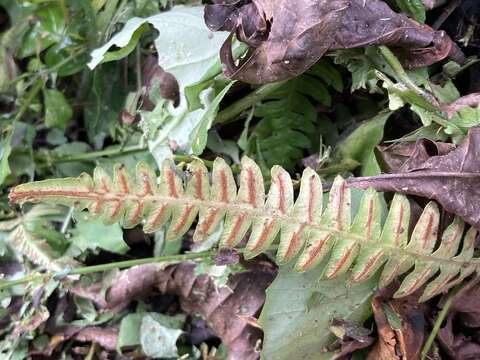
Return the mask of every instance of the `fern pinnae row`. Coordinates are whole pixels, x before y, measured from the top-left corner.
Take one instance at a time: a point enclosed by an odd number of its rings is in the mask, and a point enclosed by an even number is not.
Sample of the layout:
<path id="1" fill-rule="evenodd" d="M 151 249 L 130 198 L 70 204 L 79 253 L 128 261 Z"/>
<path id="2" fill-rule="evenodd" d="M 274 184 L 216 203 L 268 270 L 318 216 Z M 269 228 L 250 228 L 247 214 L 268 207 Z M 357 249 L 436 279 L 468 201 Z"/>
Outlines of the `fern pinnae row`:
<path id="1" fill-rule="evenodd" d="M 102 168 L 97 168 L 92 177 L 83 173 L 79 178 L 40 181 L 15 187 L 10 194 L 10 201 L 19 203 L 41 201 L 72 206 L 82 210 L 87 209 L 107 223 L 119 221 L 126 227 L 132 227 L 142 222 L 146 232 L 153 232 L 168 224 L 167 239 L 177 238 L 187 232 L 198 217 L 198 221 L 193 238 L 195 242 L 200 242 L 215 231 L 223 220 L 224 228 L 220 241 L 221 246 L 236 246 L 250 229 L 250 235 L 244 254 L 246 258 L 254 257 L 267 249 L 279 235 L 277 262 L 284 263 L 296 260 L 295 270 L 308 271 L 327 258 L 323 277 L 334 278 L 352 269 L 351 282 L 365 281 L 383 266 L 380 285 L 384 286 L 394 278 L 413 269 L 404 279 L 396 296 L 405 296 L 420 288 L 438 273 L 426 288 L 424 300 L 450 287 L 461 279 L 478 270 L 480 263 L 478 259 L 473 259 L 473 243 L 476 232 L 473 228 L 463 237 L 463 223 L 458 217 L 443 234 L 441 245 L 435 250 L 439 220 L 439 210 L 433 202 L 428 204 L 410 236 L 408 232 L 410 217 L 409 203 L 404 195 L 395 194 L 385 222 L 381 224 L 381 205 L 378 193 L 371 189 L 365 192 L 357 212 L 352 220 L 350 191 L 344 179 L 337 177 L 331 189 L 327 206 L 323 210 L 322 185 L 319 177 L 312 169 L 306 168 L 302 176 L 299 193 L 295 201 L 291 177 L 282 167 L 272 167 L 271 186 L 266 196 L 260 167 L 246 156 L 243 160 L 238 191 L 231 168 L 221 159 L 215 160 L 210 184 L 207 167 L 199 160 L 190 163 L 187 169 L 187 180 L 182 179 L 172 162 L 164 162 L 158 184 L 154 171 L 143 163 L 138 164 L 134 178 L 121 166 L 115 166 L 111 178 Z M 456 254 L 463 238 L 463 249 Z"/>

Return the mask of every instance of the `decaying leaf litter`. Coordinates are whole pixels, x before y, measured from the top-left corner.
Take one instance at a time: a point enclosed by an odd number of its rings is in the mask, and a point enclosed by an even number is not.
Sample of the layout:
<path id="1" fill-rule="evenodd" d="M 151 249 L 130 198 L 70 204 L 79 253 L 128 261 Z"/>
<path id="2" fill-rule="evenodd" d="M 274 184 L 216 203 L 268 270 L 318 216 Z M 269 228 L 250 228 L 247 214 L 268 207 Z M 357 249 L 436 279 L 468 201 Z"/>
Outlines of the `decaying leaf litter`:
<path id="1" fill-rule="evenodd" d="M 244 1 L 216 1 L 100 2 L 89 5 L 49 2 L 27 6 L 10 2 L 1 5 L 0 74 L 2 117 L 0 256 L 2 306 L 0 352 L 8 359 L 56 357 L 107 358 L 119 353 L 130 358 L 253 359 L 319 358 L 334 359 L 362 356 L 371 359 L 476 358 L 477 347 L 475 295 L 479 263 L 477 257 L 479 149 L 478 23 L 480 8 L 474 1 L 346 1 Z"/>

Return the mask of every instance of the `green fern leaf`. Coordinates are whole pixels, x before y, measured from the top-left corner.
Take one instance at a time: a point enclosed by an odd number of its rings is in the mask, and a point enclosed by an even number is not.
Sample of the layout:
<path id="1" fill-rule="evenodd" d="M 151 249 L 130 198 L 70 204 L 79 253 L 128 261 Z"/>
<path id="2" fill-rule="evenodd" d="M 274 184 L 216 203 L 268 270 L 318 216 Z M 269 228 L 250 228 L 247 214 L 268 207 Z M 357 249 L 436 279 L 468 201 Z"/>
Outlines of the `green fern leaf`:
<path id="1" fill-rule="evenodd" d="M 280 165 L 288 170 L 293 169 L 297 160 L 303 157 L 304 150 L 312 148 L 312 143 L 318 139 L 317 123 L 318 113 L 315 104 L 318 103 L 330 107 L 332 101 L 328 85 L 339 91 L 343 89 L 342 77 L 338 71 L 325 60 L 322 60 L 305 74 L 289 81 L 263 102 L 255 107 L 254 115 L 261 119 L 255 128 L 250 139 L 248 153 L 256 153 L 265 160 L 265 166 L 269 168 L 276 164 Z"/>
<path id="2" fill-rule="evenodd" d="M 298 272 L 310 270 L 328 259 L 322 277 L 335 278 L 351 270 L 350 282 L 360 282 L 369 279 L 383 266 L 379 286 L 385 286 L 396 277 L 410 272 L 404 279 L 396 297 L 407 296 L 428 283 L 422 299 L 428 299 L 444 291 L 479 269 L 479 259 L 473 258 L 473 249 L 477 231 L 472 228 L 464 235 L 464 223 L 457 217 L 444 232 L 440 246 L 436 247 L 440 216 L 437 204 L 429 202 L 409 237 L 410 205 L 405 196 L 396 193 L 385 221 L 381 223 L 383 210 L 378 193 L 371 189 L 365 192 L 357 212 L 352 216 L 350 189 L 344 179 L 337 177 L 330 192 L 327 207 L 322 209 L 322 185 L 319 177 L 312 169 L 306 168 L 302 176 L 299 194 L 295 202 L 292 181 L 288 173 L 278 165 L 272 168 L 270 189 L 266 197 L 261 170 L 255 162 L 243 157 L 238 191 L 230 168 L 220 157 L 214 161 L 211 185 L 205 164 L 198 159 L 190 163 L 184 177 L 170 160 L 163 164 L 158 186 L 154 172 L 144 163 L 138 164 L 135 177 L 131 176 L 122 165 L 115 166 L 112 179 L 101 167 L 95 170 L 93 178 L 84 173 L 78 178 L 47 180 L 17 186 L 9 193 L 10 201 L 16 203 L 43 202 L 73 206 L 80 210 L 87 210 L 107 223 L 119 222 L 128 229 L 142 222 L 145 232 L 153 232 L 168 224 L 166 239 L 172 240 L 185 234 L 198 217 L 193 241 L 202 242 L 224 222 L 220 245 L 232 247 L 237 245 L 250 229 L 250 234 L 244 253 L 245 258 L 255 257 L 270 247 L 279 234 L 278 263 L 284 263 L 296 259 L 295 268 Z M 463 238 L 463 248 L 458 252 Z"/>

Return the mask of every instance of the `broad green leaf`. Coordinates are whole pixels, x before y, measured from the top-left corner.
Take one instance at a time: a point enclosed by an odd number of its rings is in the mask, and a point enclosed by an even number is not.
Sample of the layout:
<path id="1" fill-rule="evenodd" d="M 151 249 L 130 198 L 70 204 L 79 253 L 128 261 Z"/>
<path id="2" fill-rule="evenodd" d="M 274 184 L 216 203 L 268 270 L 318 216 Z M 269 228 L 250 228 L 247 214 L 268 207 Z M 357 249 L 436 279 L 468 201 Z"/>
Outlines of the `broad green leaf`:
<path id="1" fill-rule="evenodd" d="M 444 131 L 448 134 L 455 135 L 460 135 L 459 140 L 463 139 L 463 134 L 461 133 L 459 134 L 457 130 L 459 128 L 465 132 L 469 129 L 476 126 L 480 125 L 480 106 L 475 108 L 471 107 L 467 107 L 461 108 L 458 112 L 454 114 L 450 121 L 454 126 L 447 127 Z M 456 143 L 458 139 L 454 139 Z"/>
<path id="2" fill-rule="evenodd" d="M 207 143 L 208 134 L 207 133 L 209 129 L 210 129 L 217 114 L 220 103 L 226 94 L 235 82 L 230 82 L 215 98 L 212 102 L 199 120 L 196 127 L 190 135 L 189 141 L 192 145 L 192 151 L 194 155 L 200 155 L 203 151 Z"/>
<path id="3" fill-rule="evenodd" d="M 44 50 L 55 43 L 59 43 L 63 41 L 67 41 L 65 33 L 65 26 L 64 17 L 61 9 L 57 2 L 39 8 L 34 14 L 35 18 L 33 25 L 23 38 L 18 54 L 19 58 L 25 58 L 35 54 Z"/>
<path id="4" fill-rule="evenodd" d="M 13 134 L 13 129 L 11 126 L 7 126 L 1 130 L 0 137 L 0 186 L 2 185 L 6 178 L 11 172 L 9 164 L 9 158 L 11 151 L 11 142 Z"/>
<path id="5" fill-rule="evenodd" d="M 89 58 L 88 54 L 84 53 L 80 54 L 72 59 L 72 53 L 69 48 L 65 48 L 63 44 L 55 44 L 48 49 L 45 53 L 44 60 L 46 65 L 50 68 L 55 68 L 55 72 L 58 76 L 63 77 L 72 75 L 77 73 L 83 70 L 88 62 Z M 80 44 L 76 44 L 72 46 L 81 46 Z M 65 61 L 70 58 L 70 59 L 66 64 Z M 64 64 L 61 66 L 59 65 Z"/>
<path id="6" fill-rule="evenodd" d="M 123 254 L 127 252 L 129 248 L 124 241 L 122 230 L 118 224 L 109 225 L 105 225 L 99 220 L 94 221 L 88 220 L 85 214 L 79 214 L 76 219 L 76 228 L 72 231 L 73 235 L 71 239 L 72 243 L 82 251 L 89 249 L 93 250 L 100 248 L 114 253 Z"/>
<path id="7" fill-rule="evenodd" d="M 148 356 L 156 358 L 176 358 L 178 354 L 176 343 L 179 337 L 184 332 L 176 327 L 176 329 L 165 326 L 150 315 L 147 315 L 142 318 L 140 329 L 140 340 L 143 352 Z"/>
<path id="8" fill-rule="evenodd" d="M 375 147 L 382 141 L 384 131 L 384 127 L 386 122 L 392 113 L 389 112 L 378 115 L 372 119 L 362 124 L 352 133 L 345 139 L 337 145 L 336 154 L 340 159 L 352 159 L 362 164 L 361 176 L 372 176 L 377 175 L 381 172 L 378 164 L 375 158 L 374 151 Z"/>
<path id="9" fill-rule="evenodd" d="M 92 170 L 92 164 L 84 162 L 65 162 L 56 164 L 55 169 L 55 173 L 59 176 L 65 177 L 76 176 L 80 175 L 83 172 Z M 76 154 L 80 154 L 92 151 L 91 147 L 87 143 L 76 141 L 72 141 L 60 145 L 53 149 L 52 155 L 60 157 L 67 157 L 70 155 L 75 156 Z"/>
<path id="10" fill-rule="evenodd" d="M 228 35 L 226 32 L 212 32 L 206 27 L 203 17 L 203 6 L 175 6 L 169 11 L 146 18 L 133 18 L 128 21 L 122 30 L 104 45 L 91 53 L 92 59 L 88 65 L 92 69 L 102 62 L 109 49 L 113 46 L 122 48 L 128 45 L 138 28 L 147 22 L 160 32 L 154 43 L 158 54 L 158 64 L 166 71 L 174 75 L 179 83 L 181 90 L 190 85 L 199 82 L 205 74 L 217 60 L 219 49 Z"/>
<path id="11" fill-rule="evenodd" d="M 73 117 L 73 111 L 71 107 L 63 93 L 56 89 L 44 89 L 43 92 L 44 96 L 45 116 L 45 125 L 50 128 L 54 127 L 65 131 L 68 121 Z"/>
<path id="12" fill-rule="evenodd" d="M 240 164 L 240 149 L 235 141 L 231 140 L 222 139 L 214 129 L 208 132 L 207 148 L 215 153 L 228 156 L 235 164 Z"/>
<path id="13" fill-rule="evenodd" d="M 135 48 L 141 36 L 148 28 L 147 24 L 144 23 L 139 27 L 135 30 L 131 37 L 129 42 L 124 46 L 119 49 L 114 51 L 110 51 L 105 54 L 102 60 L 102 63 L 107 62 L 119 60 L 125 57 L 131 53 Z"/>
<path id="14" fill-rule="evenodd" d="M 206 146 L 207 138 L 207 132 L 211 126 L 218 110 L 218 104 L 226 93 L 231 85 L 230 83 L 217 97 L 213 99 L 213 89 L 206 89 L 200 96 L 203 107 L 189 113 L 185 107 L 182 111 L 176 111 L 170 113 L 166 103 L 161 101 L 152 112 L 141 112 L 142 120 L 141 127 L 148 140 L 149 149 L 156 161 L 159 167 L 165 159 L 172 157 L 172 147 L 177 151 L 190 154 L 200 154 Z"/>
<path id="15" fill-rule="evenodd" d="M 261 325 L 264 332 L 264 341 L 262 353 L 262 358 L 267 360 L 285 360 L 296 359 L 309 360 L 330 359 L 333 354 L 322 354 L 326 346 L 332 343 L 335 338 L 329 329 L 333 318 L 342 319 L 352 322 L 363 322 L 368 316 L 370 312 L 370 299 L 375 290 L 377 279 L 373 278 L 361 284 L 347 287 L 347 276 L 342 276 L 332 280 L 318 280 L 321 270 L 304 273 L 294 273 L 289 266 L 282 267 L 277 277 L 267 291 L 266 301 L 259 319 Z"/>

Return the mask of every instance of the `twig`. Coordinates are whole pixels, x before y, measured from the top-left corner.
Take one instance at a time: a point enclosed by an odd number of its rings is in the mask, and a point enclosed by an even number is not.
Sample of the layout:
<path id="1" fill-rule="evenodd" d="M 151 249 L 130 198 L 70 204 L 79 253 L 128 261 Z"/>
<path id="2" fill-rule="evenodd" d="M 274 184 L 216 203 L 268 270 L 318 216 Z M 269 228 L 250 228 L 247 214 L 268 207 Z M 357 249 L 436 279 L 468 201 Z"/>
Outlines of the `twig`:
<path id="1" fill-rule="evenodd" d="M 143 145 L 132 145 L 134 146 L 121 147 L 110 149 L 89 152 L 81 154 L 69 155 L 55 157 L 48 155 L 36 155 L 35 158 L 38 161 L 42 161 L 48 164 L 55 164 L 72 162 L 79 161 L 95 161 L 99 158 L 104 157 L 111 157 L 140 152 L 144 152 L 149 149 Z M 174 161 L 181 162 L 191 162 L 198 158 L 193 156 L 177 154 L 173 154 Z M 202 159 L 202 160 L 208 168 L 213 168 L 213 162 L 211 161 Z"/>
<path id="2" fill-rule="evenodd" d="M 141 57 L 141 48 L 140 44 L 137 44 L 136 49 L 136 74 L 137 86 L 137 90 L 140 94 L 141 93 L 142 87 L 142 76 Z"/>
<path id="3" fill-rule="evenodd" d="M 182 254 L 138 259 L 115 262 L 97 265 L 81 267 L 76 268 L 60 273 L 62 274 L 48 273 L 33 273 L 21 278 L 12 280 L 0 280 L 0 290 L 14 286 L 32 282 L 44 278 L 50 278 L 56 275 L 64 277 L 70 275 L 84 275 L 92 273 L 101 272 L 116 269 L 124 269 L 140 265 L 170 262 L 178 262 L 207 258 L 216 254 L 217 250 L 214 249 L 202 252 Z M 243 252 L 240 249 L 239 252 Z"/>
<path id="4" fill-rule="evenodd" d="M 452 0 L 444 9 L 442 13 L 437 19 L 433 25 L 432 27 L 434 30 L 438 30 L 443 24 L 447 18 L 451 15 L 462 2 L 464 0 Z"/>

